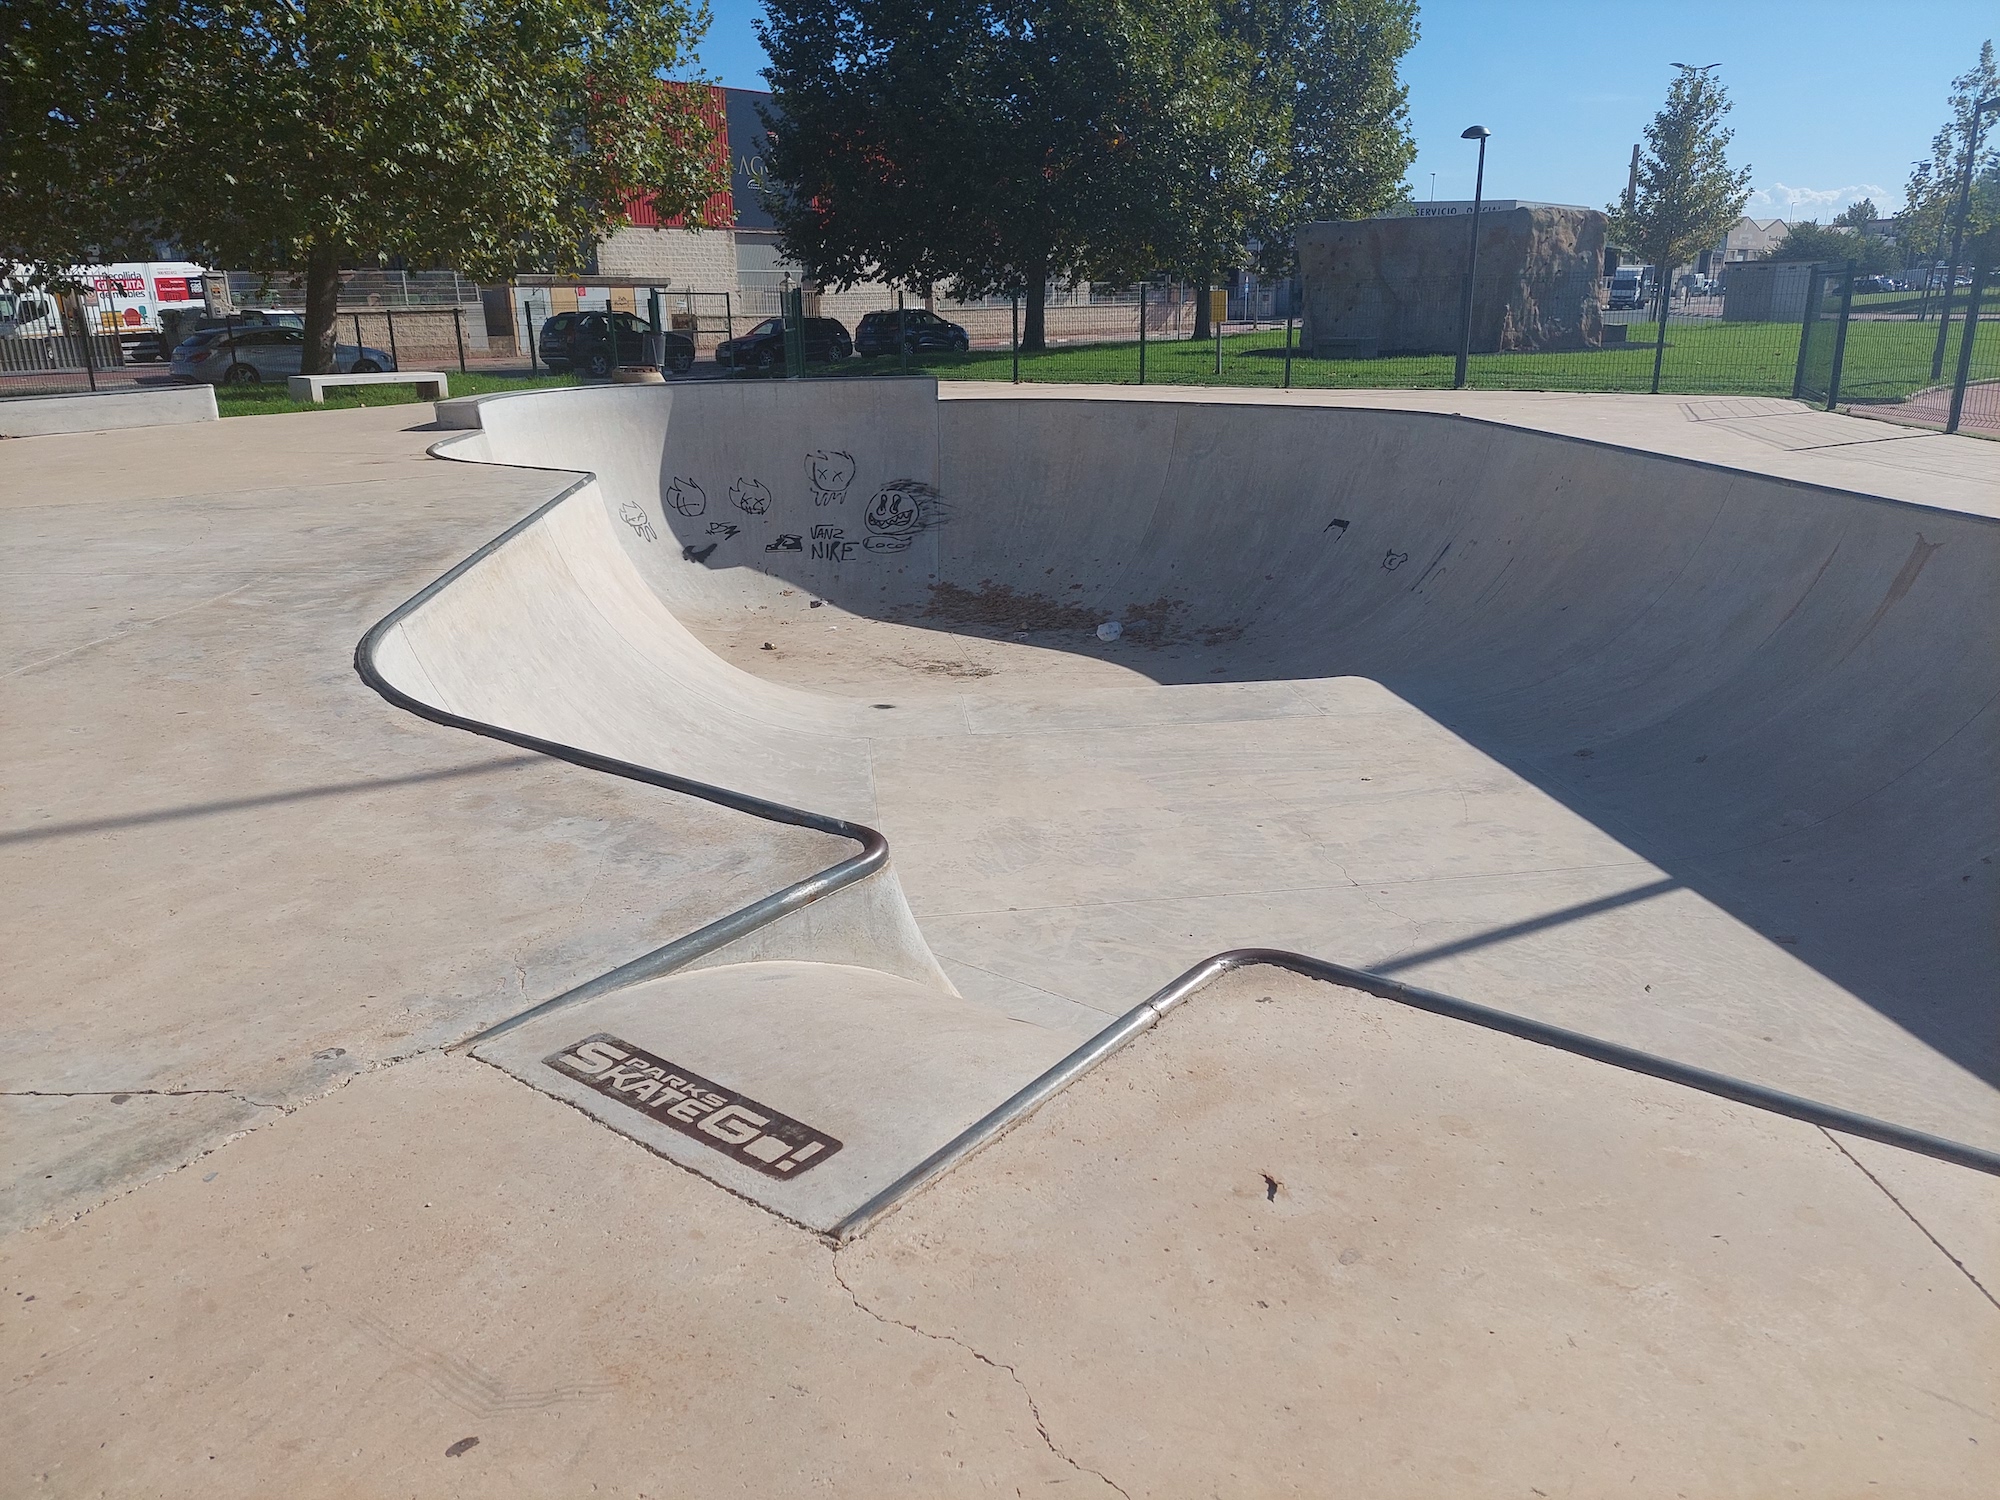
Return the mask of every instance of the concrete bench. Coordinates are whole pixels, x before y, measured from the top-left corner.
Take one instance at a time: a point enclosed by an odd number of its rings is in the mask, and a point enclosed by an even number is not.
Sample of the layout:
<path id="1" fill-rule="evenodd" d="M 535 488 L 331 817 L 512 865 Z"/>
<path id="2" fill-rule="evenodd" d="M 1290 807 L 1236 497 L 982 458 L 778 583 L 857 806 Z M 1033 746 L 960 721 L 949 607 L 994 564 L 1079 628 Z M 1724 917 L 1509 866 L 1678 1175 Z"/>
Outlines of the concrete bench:
<path id="1" fill-rule="evenodd" d="M 408 384 L 416 386 L 419 399 L 442 400 L 448 397 L 447 377 L 444 373 L 431 371 L 333 374 L 292 376 L 287 379 L 287 392 L 294 399 L 322 405 L 328 388 Z"/>

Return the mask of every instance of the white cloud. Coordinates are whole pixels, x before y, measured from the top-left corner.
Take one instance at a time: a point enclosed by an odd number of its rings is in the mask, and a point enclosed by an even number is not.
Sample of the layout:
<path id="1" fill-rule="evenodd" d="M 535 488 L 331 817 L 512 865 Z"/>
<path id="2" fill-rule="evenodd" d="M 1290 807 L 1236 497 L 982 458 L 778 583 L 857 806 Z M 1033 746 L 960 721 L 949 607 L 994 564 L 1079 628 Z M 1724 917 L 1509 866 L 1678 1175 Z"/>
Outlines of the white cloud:
<path id="1" fill-rule="evenodd" d="M 1753 191 L 1746 212 L 1753 217 L 1779 217 L 1789 219 L 1816 218 L 1833 214 L 1864 198 L 1873 200 L 1881 211 L 1888 212 L 1900 199 L 1901 193 L 1876 184 L 1861 184 L 1832 188 L 1795 187 L 1776 181 Z"/>

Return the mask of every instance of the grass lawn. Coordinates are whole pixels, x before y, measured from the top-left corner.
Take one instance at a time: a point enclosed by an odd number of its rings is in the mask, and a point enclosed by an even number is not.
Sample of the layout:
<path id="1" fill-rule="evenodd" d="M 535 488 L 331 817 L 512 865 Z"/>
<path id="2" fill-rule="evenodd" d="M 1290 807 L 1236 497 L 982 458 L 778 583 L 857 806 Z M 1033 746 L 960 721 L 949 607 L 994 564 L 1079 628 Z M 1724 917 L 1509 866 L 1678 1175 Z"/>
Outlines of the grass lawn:
<path id="1" fill-rule="evenodd" d="M 218 411 L 223 417 L 412 404 L 419 400 L 414 386 L 353 387 L 330 390 L 322 406 L 291 399 L 282 381 L 251 385 L 223 385 L 216 388 Z M 578 376 L 545 372 L 537 376 L 509 376 L 478 373 L 461 374 L 447 371 L 449 388 L 453 396 L 491 394 L 500 392 L 579 384 Z"/>
<path id="2" fill-rule="evenodd" d="M 1719 320 L 1668 324 L 1661 388 L 1665 393 L 1791 396 L 1798 355 L 1799 326 L 1789 323 L 1724 323 Z M 1475 354 L 1469 361 L 1468 384 L 1475 389 L 1631 392 L 1650 391 L 1657 324 L 1629 324 L 1628 344 L 1604 349 L 1535 354 Z M 1936 323 L 1854 321 L 1849 324 L 1841 392 L 1842 402 L 1894 402 L 1935 383 L 1929 378 Z M 1147 381 L 1160 384 L 1274 387 L 1283 384 L 1283 329 L 1226 336 L 1218 375 L 1214 342 L 1154 341 L 1147 345 Z M 1395 356 L 1366 360 L 1310 360 L 1293 353 L 1292 386 L 1304 389 L 1449 387 L 1455 363 L 1450 355 Z M 1138 383 L 1139 345 L 1131 341 L 1058 348 L 1020 358 L 1022 382 Z M 1012 352 L 980 350 L 965 354 L 913 356 L 910 367 L 947 379 L 1010 380 Z M 2000 327 L 1988 319 L 1974 352 L 1973 379 L 2000 378 Z M 895 374 L 899 360 L 850 361 L 839 373 Z M 1823 352 L 1810 362 L 1821 384 L 1830 362 L 1833 329 L 1827 326 Z M 1945 380 L 1955 371 L 1960 327 L 1955 324 L 1946 353 Z"/>

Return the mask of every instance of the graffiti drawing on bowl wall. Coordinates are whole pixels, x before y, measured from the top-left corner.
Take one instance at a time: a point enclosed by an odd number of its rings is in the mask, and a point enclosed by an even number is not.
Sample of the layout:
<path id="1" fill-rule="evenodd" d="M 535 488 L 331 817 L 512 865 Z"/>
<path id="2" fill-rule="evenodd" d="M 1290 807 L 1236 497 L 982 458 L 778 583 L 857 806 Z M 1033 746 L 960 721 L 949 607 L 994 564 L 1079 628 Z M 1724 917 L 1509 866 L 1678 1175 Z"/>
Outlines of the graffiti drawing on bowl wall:
<path id="1" fill-rule="evenodd" d="M 691 478 L 676 477 L 665 492 L 666 502 L 677 512 L 685 517 L 693 518 L 702 516 L 706 512 L 707 500 L 704 490 Z"/>
<path id="2" fill-rule="evenodd" d="M 657 540 L 657 533 L 645 511 L 636 501 L 628 499 L 620 503 L 619 510 L 620 519 L 630 526 L 641 539 L 652 542 Z"/>
<path id="3" fill-rule="evenodd" d="M 843 501 L 854 477 L 856 465 L 853 456 L 845 451 L 831 450 L 817 450 L 806 454 L 805 465 L 815 504 L 821 507 Z"/>
<path id="4" fill-rule="evenodd" d="M 894 553 L 907 550 L 921 533 L 948 520 L 948 511 L 935 487 L 917 480 L 899 478 L 882 487 L 869 501 L 864 514 L 865 525 L 870 534 L 863 543 L 867 550 L 876 553 Z"/>
<path id="5" fill-rule="evenodd" d="M 762 482 L 740 477 L 729 489 L 729 499 L 731 504 L 744 513 L 750 515 L 762 515 L 767 513 L 770 505 L 770 492 Z"/>
<path id="6" fill-rule="evenodd" d="M 824 560 L 839 563 L 848 560 L 860 544 L 857 540 L 848 538 L 843 527 L 832 525 L 818 524 L 811 527 L 811 544 L 810 557 L 815 560 Z"/>

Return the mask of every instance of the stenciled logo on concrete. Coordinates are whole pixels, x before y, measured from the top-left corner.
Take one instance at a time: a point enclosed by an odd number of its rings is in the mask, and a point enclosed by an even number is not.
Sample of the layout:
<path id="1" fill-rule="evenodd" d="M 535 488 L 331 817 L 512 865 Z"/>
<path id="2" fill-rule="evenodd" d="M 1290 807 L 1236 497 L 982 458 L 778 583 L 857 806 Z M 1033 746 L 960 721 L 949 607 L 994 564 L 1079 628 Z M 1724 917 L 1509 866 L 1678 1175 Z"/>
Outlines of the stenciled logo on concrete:
<path id="1" fill-rule="evenodd" d="M 684 1135 L 768 1175 L 780 1179 L 797 1176 L 840 1152 L 843 1142 L 613 1036 L 601 1032 L 547 1057 L 544 1064 L 608 1097 L 655 1118 Z"/>

